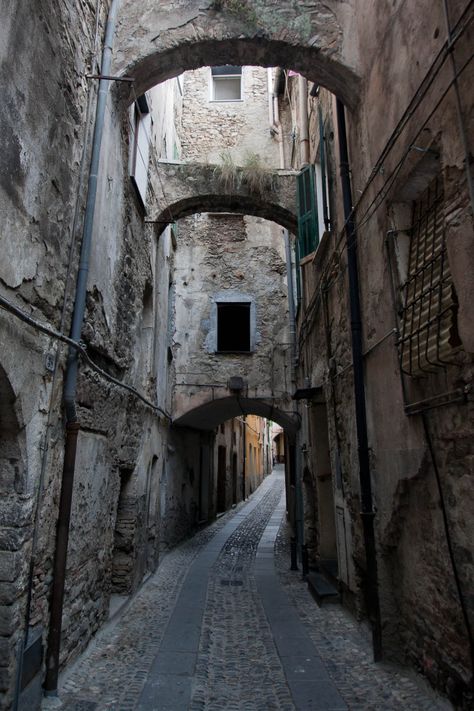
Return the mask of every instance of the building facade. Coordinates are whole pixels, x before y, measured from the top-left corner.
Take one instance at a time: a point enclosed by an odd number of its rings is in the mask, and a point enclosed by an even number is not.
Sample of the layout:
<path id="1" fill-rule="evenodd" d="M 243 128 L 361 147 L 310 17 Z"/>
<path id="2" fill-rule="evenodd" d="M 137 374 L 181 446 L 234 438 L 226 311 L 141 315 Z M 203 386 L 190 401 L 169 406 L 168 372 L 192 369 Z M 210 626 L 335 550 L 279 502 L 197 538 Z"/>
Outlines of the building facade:
<path id="1" fill-rule="evenodd" d="M 287 437 L 276 453 L 286 463 L 288 512 L 302 555 L 333 580 L 345 604 L 372 627 L 375 654 L 409 663 L 461 709 L 472 704 L 473 520 L 470 504 L 473 470 L 472 355 L 474 349 L 473 298 L 472 56 L 473 10 L 467 1 L 377 4 L 369 2 L 276 3 L 272 0 L 210 3 L 106 1 L 30 4 L 1 2 L 0 58 L 4 100 L 1 107 L 0 252 L 0 688 L 2 708 L 34 708 L 42 686 L 54 693 L 58 672 L 80 652 L 108 617 L 111 595 L 130 595 L 158 564 L 160 552 L 251 493 L 271 467 L 271 435 L 263 418 L 279 423 Z"/>

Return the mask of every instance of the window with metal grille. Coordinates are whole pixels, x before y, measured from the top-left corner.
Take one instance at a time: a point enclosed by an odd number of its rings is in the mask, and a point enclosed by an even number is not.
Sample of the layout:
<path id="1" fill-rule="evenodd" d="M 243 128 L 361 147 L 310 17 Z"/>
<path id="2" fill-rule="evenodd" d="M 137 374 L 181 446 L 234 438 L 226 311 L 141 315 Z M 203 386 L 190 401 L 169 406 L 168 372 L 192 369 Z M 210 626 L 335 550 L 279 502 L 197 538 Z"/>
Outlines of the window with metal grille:
<path id="1" fill-rule="evenodd" d="M 404 302 L 402 324 L 401 349 L 401 367 L 408 375 L 417 376 L 431 372 L 452 362 L 452 355 L 461 345 L 457 328 L 457 315 L 458 305 L 448 261 L 445 239 L 444 201 L 442 181 L 438 176 L 429 186 L 418 201 L 414 202 L 407 279 L 403 286 Z"/>

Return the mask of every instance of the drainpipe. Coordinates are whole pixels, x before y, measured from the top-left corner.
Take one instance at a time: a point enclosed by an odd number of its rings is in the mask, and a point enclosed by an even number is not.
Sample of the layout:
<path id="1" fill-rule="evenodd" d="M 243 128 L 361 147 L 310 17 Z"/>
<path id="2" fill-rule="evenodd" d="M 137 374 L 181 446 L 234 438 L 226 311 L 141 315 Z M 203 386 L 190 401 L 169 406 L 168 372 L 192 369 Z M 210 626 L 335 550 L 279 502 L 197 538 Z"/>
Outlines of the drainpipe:
<path id="1" fill-rule="evenodd" d="M 310 154 L 309 147 L 309 133 L 308 110 L 308 84 L 307 79 L 298 74 L 298 100 L 300 124 L 300 168 L 309 163 L 309 158 Z"/>
<path id="2" fill-rule="evenodd" d="M 242 501 L 245 501 L 246 497 L 246 417 L 247 416 L 243 415 L 243 435 L 242 439 L 243 445 L 243 451 L 242 472 Z"/>
<path id="3" fill-rule="evenodd" d="M 285 246 L 288 293 L 289 321 L 291 352 L 291 376 L 292 384 L 296 383 L 295 382 L 296 344 L 296 316 L 294 296 L 293 271 L 292 266 L 291 247 L 288 229 L 283 230 Z"/>
<path id="4" fill-rule="evenodd" d="M 80 426 L 77 420 L 76 397 L 78 366 L 78 353 L 76 349 L 70 349 L 67 362 L 63 397 L 66 417 L 66 439 L 57 528 L 50 613 L 50 618 L 44 689 L 47 696 L 57 696 L 62 618 L 71 508 L 75 468 L 77 441 Z M 97 189 L 99 164 L 109 80 L 101 79 L 99 83 L 91 156 L 80 258 L 70 337 L 75 341 L 80 341 L 86 302 L 87 284 L 91 250 L 93 226 Z M 112 0 L 107 20 L 101 66 L 101 77 L 110 75 L 113 41 L 118 8 L 120 0 Z"/>
<path id="5" fill-rule="evenodd" d="M 366 559 L 366 573 L 365 590 L 367 610 L 372 627 L 372 636 L 374 660 L 379 661 L 382 656 L 381 621 L 378 588 L 376 551 L 374 529 L 374 519 L 375 513 L 373 508 L 365 397 L 364 370 L 362 343 L 362 331 L 357 254 L 357 232 L 352 210 L 352 200 L 350 174 L 344 106 L 337 98 L 337 122 L 339 139 L 340 171 L 346 231 L 346 240 L 348 260 L 349 292 L 354 386 L 361 508 L 360 512 L 363 528 Z"/>

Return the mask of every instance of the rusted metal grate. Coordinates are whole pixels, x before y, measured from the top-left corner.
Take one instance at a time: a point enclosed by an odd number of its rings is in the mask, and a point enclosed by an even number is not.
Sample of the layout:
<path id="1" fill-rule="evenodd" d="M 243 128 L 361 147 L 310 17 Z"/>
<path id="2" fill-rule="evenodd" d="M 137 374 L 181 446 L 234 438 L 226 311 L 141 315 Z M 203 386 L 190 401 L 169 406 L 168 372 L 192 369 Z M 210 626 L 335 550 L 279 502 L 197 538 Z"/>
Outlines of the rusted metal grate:
<path id="1" fill-rule="evenodd" d="M 444 199 L 441 178 L 436 178 L 429 186 L 419 200 L 414 203 L 407 279 L 402 288 L 404 295 L 404 304 L 402 317 L 401 356 L 401 366 L 403 371 L 412 376 L 418 376 L 435 370 L 452 362 L 452 356 L 461 344 L 457 329 L 457 300 L 449 267 L 445 239 Z"/>

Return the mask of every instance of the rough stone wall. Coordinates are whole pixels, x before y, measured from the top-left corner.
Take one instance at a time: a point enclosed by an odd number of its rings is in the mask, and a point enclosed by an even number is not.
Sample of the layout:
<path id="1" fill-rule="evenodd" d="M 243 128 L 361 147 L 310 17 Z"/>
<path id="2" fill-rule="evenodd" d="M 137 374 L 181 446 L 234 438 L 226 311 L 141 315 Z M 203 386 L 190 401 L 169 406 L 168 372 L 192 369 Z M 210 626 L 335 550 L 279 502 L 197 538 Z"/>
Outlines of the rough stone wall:
<path id="1" fill-rule="evenodd" d="M 1 72 L 4 97 L 0 114 L 2 164 L 0 174 L 0 211 L 2 215 L 0 293 L 43 322 L 66 331 L 70 304 L 63 313 L 74 279 L 75 267 L 68 280 L 67 270 L 71 242 L 78 234 L 74 218 L 77 202 L 83 199 L 82 160 L 87 165 L 89 121 L 88 101 L 94 101 L 95 85 L 84 76 L 96 68 L 97 38 L 102 30 L 107 3 L 94 4 L 86 2 L 43 3 L 34 7 L 25 1 L 13 4 L 2 3 L 2 23 L 0 49 Z M 5 564 L 2 598 L 7 613 L 1 633 L 1 707 L 10 708 L 16 672 L 14 649 L 23 632 L 32 535 L 36 506 L 40 508 L 42 546 L 49 550 L 44 559 L 36 550 L 35 588 L 41 591 L 41 603 L 34 604 L 30 620 L 31 628 L 47 627 L 48 615 L 47 597 L 51 580 L 51 554 L 57 502 L 57 479 L 62 463 L 62 425 L 60 413 L 61 371 L 50 372 L 64 363 L 64 351 L 54 342 L 2 311 L 0 321 L 2 347 L 1 364 L 11 385 L 14 407 L 22 433 L 19 444 L 24 471 L 23 488 L 2 501 L 2 522 L 3 542 L 1 551 Z M 42 66 L 41 74 L 33 70 Z M 51 357 L 45 365 L 46 354 Z"/>
<path id="2" fill-rule="evenodd" d="M 435 461 L 431 459 L 421 414 L 404 416 L 399 369 L 393 337 L 367 355 L 367 397 L 369 408 L 370 445 L 374 453 L 374 490 L 378 513 L 382 587 L 393 589 L 395 600 L 390 600 L 386 611 L 389 625 L 398 625 L 402 614 L 401 649 L 406 650 L 408 659 L 459 706 L 467 708 L 472 701 L 467 684 L 472 677 L 466 631 L 455 586 L 440 506 L 443 499 L 463 596 L 472 622 L 474 613 L 469 595 L 474 583 L 473 549 L 466 541 L 474 539 L 472 515 L 465 497 L 466 486 L 472 485 L 472 404 L 456 403 L 424 412 Z M 444 221 L 449 263 L 459 303 L 458 325 L 463 349 L 449 366 L 423 378 L 405 379 L 405 403 L 413 402 L 472 386 L 473 321 L 464 317 L 472 301 L 472 250 L 466 250 L 466 240 L 472 242 L 473 224 L 466 183 L 464 151 L 452 87 L 436 108 L 454 73 L 449 56 L 437 72 L 432 85 L 384 163 L 384 174 L 369 191 L 370 200 L 401 160 L 401 165 L 386 203 L 360 232 L 360 252 L 371 257 L 360 261 L 364 322 L 364 337 L 367 350 L 397 323 L 394 305 L 387 297 L 390 288 L 388 259 L 382 236 L 390 229 L 404 229 L 406 216 L 400 208 L 390 211 L 396 203 L 409 207 L 425 187 L 419 177 L 422 151 L 407 147 L 430 148 L 439 153 L 439 159 L 425 177 L 425 183 L 438 174 L 444 186 Z M 447 36 L 442 3 L 430 4 L 429 25 L 425 24 L 422 8 L 400 3 L 378 28 L 373 13 L 364 30 L 360 25 L 360 42 L 369 48 L 381 30 L 386 34 L 367 70 L 363 125 L 370 128 L 370 142 L 350 120 L 350 141 L 366 147 L 354 172 L 354 191 L 361 187 L 385 141 Z M 472 138 L 473 95 L 468 66 L 459 78 L 462 112 L 471 156 L 473 151 Z M 460 69 L 468 58 L 473 39 L 472 23 L 462 32 L 454 51 L 455 68 Z M 448 2 L 451 26 L 458 20 L 466 3 Z M 372 107 L 375 94 L 380 104 L 391 107 L 382 122 Z M 435 466 L 439 470 L 442 498 L 437 488 Z M 368 18 L 362 12 L 360 22 Z"/>
<path id="3" fill-rule="evenodd" d="M 471 619 L 472 562 L 472 519 L 465 488 L 472 486 L 472 404 L 470 398 L 472 363 L 472 323 L 464 317 L 472 296 L 472 251 L 467 255 L 464 239 L 472 239 L 472 222 L 463 166 L 465 159 L 452 89 L 441 99 L 453 75 L 449 57 L 442 63 L 418 108 L 414 109 L 382 163 L 377 164 L 378 157 L 446 37 L 442 3 L 431 6 L 428 29 L 422 7 L 400 2 L 390 9 L 362 2 L 357 16 L 360 54 L 364 62 L 363 101 L 356 111 L 347 112 L 353 190 L 359 233 L 359 261 L 367 408 L 378 556 L 380 593 L 385 653 L 408 661 L 462 709 L 473 703 L 468 688 L 471 675 L 468 642 L 448 549 L 441 508 L 443 499 L 463 596 Z M 340 465 L 343 498 L 335 487 L 335 502 L 344 508 L 349 557 L 348 586 L 357 596 L 351 603 L 363 614 L 363 600 L 360 594 L 365 565 L 360 509 L 348 311 L 347 273 L 344 243 L 338 241 L 343 220 L 340 189 L 337 179 L 331 188 L 334 224 L 332 234 L 321 244 L 315 259 L 303 265 L 304 307 L 299 325 L 300 345 L 300 387 L 308 376 L 313 386 L 320 385 L 328 407 L 333 476 Z M 437 172 L 444 185 L 444 215 L 449 264 L 459 301 L 458 326 L 463 348 L 448 366 L 422 378 L 406 378 L 403 393 L 394 328 L 401 328 L 391 291 L 391 269 L 397 279 L 401 256 L 390 265 L 385 240 L 388 230 L 405 230 L 411 221 L 411 204 Z M 407 416 L 403 406 L 442 394 L 467 392 L 466 404 L 459 401 L 424 411 L 429 443 L 420 413 Z M 466 134 L 471 142 L 472 91 L 465 71 L 459 79 Z M 472 29 L 463 30 L 454 50 L 458 69 L 468 60 Z M 329 124 L 335 120 L 331 97 L 322 92 L 319 99 Z M 310 123 L 312 160 L 316 158 L 319 136 L 314 120 Z M 462 3 L 448 3 L 452 24 L 460 17 Z M 391 233 L 391 248 L 399 255 L 402 236 Z M 426 170 L 426 148 L 440 155 Z M 337 148 L 337 131 L 329 127 L 329 144 Z M 310 116 L 315 119 L 317 100 L 309 101 Z M 436 468 L 441 482 L 442 498 L 436 480 Z M 332 169 L 335 176 L 338 155 Z"/>
<path id="4" fill-rule="evenodd" d="M 136 77 L 135 89 L 142 91 L 185 70 L 205 66 L 229 64 L 238 65 L 276 67 L 285 62 L 287 67 L 300 71 L 342 96 L 349 106 L 357 104 L 359 85 L 358 67 L 359 63 L 357 39 L 353 32 L 355 3 L 329 0 L 323 4 L 318 2 L 301 4 L 282 3 L 277 0 L 244 0 L 237 6 L 232 2 L 169 0 L 157 4 L 152 0 L 145 2 L 139 7 L 131 0 L 124 0 L 120 13 L 114 71 Z"/>
<path id="5" fill-rule="evenodd" d="M 96 83 L 85 76 L 97 72 L 108 2 L 42 3 L 41 9 L 22 2 L 2 11 L 2 75 L 6 91 L 1 120 L 3 142 L 0 205 L 4 221 L 1 242 L 0 291 L 39 320 L 67 333 L 72 305 L 88 165 Z M 61 662 L 65 663 L 82 649 L 108 615 L 110 591 L 133 592 L 147 570 L 153 570 L 158 562 L 160 523 L 159 473 L 169 435 L 167 427 L 143 405 L 81 364 L 78 388 L 78 412 L 81 429 L 78 448 L 68 562 Z M 107 103 L 83 339 L 91 358 L 112 376 L 134 386 L 166 410 L 171 406 L 168 382 L 168 304 L 172 249 L 169 229 L 157 241 L 152 228 L 146 226 L 128 177 L 129 137 L 127 113 L 117 106 L 111 91 Z M 2 350 L 0 366 L 12 388 L 12 401 L 22 433 L 17 443 L 24 470 L 17 469 L 23 488 L 3 501 L 1 518 L 4 568 L 1 596 L 5 609 L 0 655 L 2 708 L 9 709 L 15 677 L 14 647 L 22 635 L 35 508 L 38 504 L 38 536 L 35 554 L 30 628 L 41 631 L 46 642 L 64 438 L 61 397 L 66 349 L 2 311 L 0 315 Z M 153 162 L 159 157 L 175 157 L 172 137 L 177 135 L 172 120 L 179 120 L 179 105 L 172 83 L 151 93 L 155 122 Z M 131 478 L 129 490 L 121 493 L 120 472 Z M 13 461 L 12 445 L 2 439 L 1 452 L 9 445 L 8 459 Z M 49 364 L 55 357 L 57 370 L 52 374 Z M 31 68 L 44 67 L 39 76 Z"/>
<path id="6" fill-rule="evenodd" d="M 242 101 L 211 101 L 211 67 L 204 67 L 184 74 L 184 103 L 182 129 L 183 133 L 182 140 L 183 154 L 188 162 L 222 163 L 231 158 L 236 165 L 242 165 L 248 156 L 259 155 L 263 166 L 274 168 L 277 165 L 275 161 L 275 144 L 270 133 L 268 98 L 268 83 L 267 70 L 261 67 L 243 66 L 242 71 Z"/>
<path id="7" fill-rule="evenodd" d="M 173 350 L 176 376 L 174 412 L 186 412 L 202 391 L 207 397 L 215 384 L 217 394 L 225 395 L 228 378 L 232 375 L 240 375 L 247 383 L 249 397 L 272 397 L 285 399 L 289 383 L 287 307 L 286 280 L 283 241 L 280 228 L 257 218 L 202 215 L 180 221 L 176 265 L 175 332 L 173 336 Z M 254 301 L 256 311 L 256 345 L 254 353 L 247 355 L 215 353 L 215 325 L 212 320 L 213 306 L 216 299 L 236 294 Z"/>

